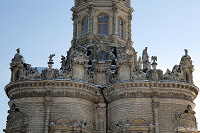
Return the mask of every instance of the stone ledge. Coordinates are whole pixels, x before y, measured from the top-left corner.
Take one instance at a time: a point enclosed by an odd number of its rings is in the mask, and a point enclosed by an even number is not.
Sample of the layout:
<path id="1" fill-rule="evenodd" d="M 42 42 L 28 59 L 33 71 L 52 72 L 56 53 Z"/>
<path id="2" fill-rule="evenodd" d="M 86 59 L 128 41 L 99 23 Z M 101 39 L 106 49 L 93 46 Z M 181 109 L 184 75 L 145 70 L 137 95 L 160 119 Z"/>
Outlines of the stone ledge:
<path id="1" fill-rule="evenodd" d="M 172 88 L 185 89 L 191 91 L 192 91 L 197 95 L 198 95 L 199 89 L 199 88 L 192 84 L 180 82 L 161 81 L 151 81 L 149 80 L 139 81 L 135 80 L 137 81 L 129 81 L 121 82 L 114 84 L 106 89 L 108 92 L 109 93 L 115 91 L 120 88 L 120 91 L 125 90 L 128 88 L 136 87 L 138 88 L 142 87 L 157 88 Z"/>
<path id="2" fill-rule="evenodd" d="M 33 97 L 67 97 L 85 99 L 97 103 L 100 95 L 99 89 L 97 86 L 90 84 L 78 81 L 54 80 L 34 80 L 30 81 L 26 81 L 11 83 L 6 86 L 5 90 L 8 96 L 11 100 L 15 99 Z M 149 81 L 146 80 L 142 81 L 130 81 L 117 83 L 111 86 L 107 86 L 104 92 L 107 98 L 108 102 L 110 102 L 121 99 L 134 98 L 151 98 L 156 97 L 160 98 L 181 99 L 191 101 L 193 101 L 197 94 L 199 89 L 195 86 L 191 84 L 175 82 L 163 81 Z M 186 93 L 187 91 L 192 93 Z M 180 92 L 177 90 L 180 89 Z M 165 89 L 166 87 L 166 91 L 164 91 Z M 175 90 L 173 93 L 173 89 Z"/>
<path id="3" fill-rule="evenodd" d="M 69 87 L 73 89 L 74 88 L 81 88 L 85 90 L 93 92 L 97 92 L 98 90 L 98 88 L 93 85 L 88 84 L 83 82 L 70 80 L 71 81 L 65 80 L 32 80 L 28 81 L 22 81 L 8 84 L 7 86 L 6 84 L 5 90 L 8 95 L 8 92 L 14 89 L 19 88 L 32 88 L 36 89 L 40 87 L 41 88 L 56 88 Z"/>

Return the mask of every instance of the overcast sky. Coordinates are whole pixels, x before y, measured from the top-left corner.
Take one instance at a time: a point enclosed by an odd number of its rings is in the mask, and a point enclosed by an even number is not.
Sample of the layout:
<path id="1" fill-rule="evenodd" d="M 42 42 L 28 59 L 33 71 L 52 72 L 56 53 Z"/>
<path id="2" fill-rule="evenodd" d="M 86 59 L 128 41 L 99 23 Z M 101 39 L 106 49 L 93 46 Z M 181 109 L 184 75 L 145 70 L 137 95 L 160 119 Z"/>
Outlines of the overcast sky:
<path id="1" fill-rule="evenodd" d="M 73 5 L 73 0 L 0 0 L 0 58 L 1 62 L 0 69 L 0 101 L 1 105 L 0 112 L 0 132 L 5 128 L 8 106 L 8 99 L 4 91 L 4 86 L 10 81 L 10 75 L 9 64 L 15 53 L 17 48 L 21 48 L 21 52 L 25 59 L 26 63 L 30 63 L 33 66 L 47 66 L 48 56 L 53 53 L 56 54 L 54 67 L 60 68 L 60 59 L 61 55 L 65 55 L 70 46 L 70 42 L 72 38 L 72 27 L 71 12 L 70 10 Z M 191 57 L 192 57 L 195 68 L 194 75 L 195 85 L 200 86 L 199 78 L 200 80 L 200 61 L 199 57 L 200 53 L 200 0 L 132 0 L 132 6 L 135 10 L 132 23 L 132 30 L 134 45 L 139 57 L 145 47 L 149 47 L 149 55 L 158 56 L 158 68 L 162 68 L 165 72 L 167 67 L 171 69 L 175 64 L 179 64 L 181 58 L 184 54 L 184 49 L 188 49 Z M 196 99 L 196 109 L 198 121 L 200 122 L 200 100 Z"/>

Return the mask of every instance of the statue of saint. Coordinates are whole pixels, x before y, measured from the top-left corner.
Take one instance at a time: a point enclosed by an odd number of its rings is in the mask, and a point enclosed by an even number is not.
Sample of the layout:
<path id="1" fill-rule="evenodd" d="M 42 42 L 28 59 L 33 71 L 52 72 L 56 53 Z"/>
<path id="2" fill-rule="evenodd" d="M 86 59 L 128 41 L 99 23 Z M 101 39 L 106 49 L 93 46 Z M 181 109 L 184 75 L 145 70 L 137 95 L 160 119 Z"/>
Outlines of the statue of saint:
<path id="1" fill-rule="evenodd" d="M 143 66 L 144 71 L 145 70 L 149 70 L 150 68 L 149 56 L 147 50 L 149 48 L 145 47 L 145 50 L 144 48 L 142 56 Z"/>
<path id="2" fill-rule="evenodd" d="M 184 49 L 185 53 L 185 56 L 188 56 L 188 50 L 186 49 Z"/>
<path id="3" fill-rule="evenodd" d="M 144 51 L 143 49 L 143 54 L 142 59 L 145 60 L 149 58 L 147 51 L 148 47 L 145 47 Z"/>
<path id="4" fill-rule="evenodd" d="M 16 48 L 17 54 L 20 54 L 20 48 L 18 48 L 17 50 Z"/>

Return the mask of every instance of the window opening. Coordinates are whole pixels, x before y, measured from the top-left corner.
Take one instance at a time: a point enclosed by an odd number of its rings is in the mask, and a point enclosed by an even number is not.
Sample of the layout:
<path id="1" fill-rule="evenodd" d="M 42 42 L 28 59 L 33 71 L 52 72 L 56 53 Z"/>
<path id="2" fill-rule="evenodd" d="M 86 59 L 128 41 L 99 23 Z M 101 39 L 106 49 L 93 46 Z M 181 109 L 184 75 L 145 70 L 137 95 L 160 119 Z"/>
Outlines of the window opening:
<path id="1" fill-rule="evenodd" d="M 118 34 L 120 38 L 123 38 L 123 20 L 120 18 L 118 18 Z"/>
<path id="2" fill-rule="evenodd" d="M 101 35 L 107 35 L 108 33 L 108 16 L 107 15 L 102 13 L 102 15 L 101 13 L 98 17 L 98 25 L 97 23 L 98 27 L 98 34 Z"/>
<path id="3" fill-rule="evenodd" d="M 101 61 L 106 60 L 107 60 L 108 57 L 106 52 L 104 51 L 100 51 L 98 54 L 98 60 L 103 60 Z"/>
<path id="4" fill-rule="evenodd" d="M 81 34 L 82 38 L 83 38 L 87 37 L 88 33 L 88 17 L 87 16 L 83 18 L 82 21 L 82 27 L 81 32 L 82 30 Z"/>

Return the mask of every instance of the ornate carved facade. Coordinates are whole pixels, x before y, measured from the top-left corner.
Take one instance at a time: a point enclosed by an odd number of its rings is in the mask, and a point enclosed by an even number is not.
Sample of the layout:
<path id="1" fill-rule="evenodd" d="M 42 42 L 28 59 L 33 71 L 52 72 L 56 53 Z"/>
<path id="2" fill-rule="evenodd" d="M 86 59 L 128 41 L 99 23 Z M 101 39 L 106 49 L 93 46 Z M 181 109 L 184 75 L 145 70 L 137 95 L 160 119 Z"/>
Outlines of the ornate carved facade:
<path id="1" fill-rule="evenodd" d="M 53 68 L 53 61 L 54 53 L 49 56 L 48 67 L 44 68 L 38 67 L 34 67 L 26 63 L 19 49 L 12 60 L 10 65 L 11 73 L 11 81 L 5 88 L 7 95 L 10 99 L 9 104 L 10 108 L 7 120 L 7 126 L 4 132 L 9 133 L 17 132 L 46 133 L 124 133 L 197 133 L 197 125 L 193 110 L 195 105 L 193 102 L 197 95 L 199 90 L 193 83 L 193 77 L 192 75 L 194 67 L 191 58 L 186 50 L 179 64 L 174 66 L 172 70 L 167 69 L 166 73 L 157 68 L 157 56 L 152 56 L 150 61 L 148 53 L 148 48 L 145 48 L 140 58 L 134 48 L 132 47 L 133 43 L 131 37 L 131 23 L 133 10 L 130 6 L 130 0 L 75 0 L 75 6 L 72 8 L 74 25 L 72 44 L 66 56 L 61 56 L 61 68 L 57 69 Z"/>

